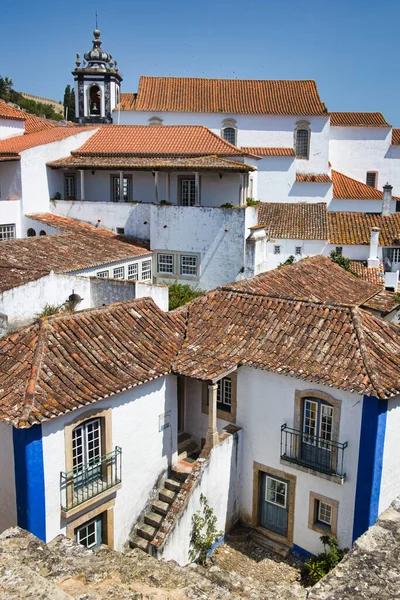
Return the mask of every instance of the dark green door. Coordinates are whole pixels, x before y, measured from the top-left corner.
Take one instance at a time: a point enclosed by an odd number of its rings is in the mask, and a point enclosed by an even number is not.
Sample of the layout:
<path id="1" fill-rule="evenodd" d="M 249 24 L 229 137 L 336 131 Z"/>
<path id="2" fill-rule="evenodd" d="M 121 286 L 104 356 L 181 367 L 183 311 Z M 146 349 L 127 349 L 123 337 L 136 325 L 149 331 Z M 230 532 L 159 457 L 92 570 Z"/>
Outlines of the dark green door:
<path id="1" fill-rule="evenodd" d="M 286 537 L 288 530 L 289 491 L 290 482 L 283 479 L 270 476 L 264 473 L 261 474 L 260 496 L 259 519 L 259 524 L 264 527 L 281 535 Z"/>

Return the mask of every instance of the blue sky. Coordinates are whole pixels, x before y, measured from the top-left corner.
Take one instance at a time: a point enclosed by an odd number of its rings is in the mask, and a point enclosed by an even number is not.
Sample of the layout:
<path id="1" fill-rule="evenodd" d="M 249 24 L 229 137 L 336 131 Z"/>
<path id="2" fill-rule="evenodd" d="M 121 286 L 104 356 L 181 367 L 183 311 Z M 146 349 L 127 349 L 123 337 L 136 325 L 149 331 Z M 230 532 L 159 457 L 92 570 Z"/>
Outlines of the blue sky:
<path id="1" fill-rule="evenodd" d="M 397 27 L 400 17 L 400 0 L 339 0 L 332 2 L 304 0 L 113 0 L 54 2 L 49 0 L 9 2 L 7 14 L 2 11 L 2 30 L 0 38 L 1 74 L 13 78 L 15 89 L 60 100 L 66 84 L 71 83 L 76 51 L 82 53 L 90 49 L 96 9 L 98 14 L 104 49 L 117 58 L 124 79 L 122 91 L 136 91 L 139 75 L 162 75 L 267 79 L 315 79 L 322 99 L 330 110 L 382 111 L 389 123 L 400 126 L 400 77 Z"/>

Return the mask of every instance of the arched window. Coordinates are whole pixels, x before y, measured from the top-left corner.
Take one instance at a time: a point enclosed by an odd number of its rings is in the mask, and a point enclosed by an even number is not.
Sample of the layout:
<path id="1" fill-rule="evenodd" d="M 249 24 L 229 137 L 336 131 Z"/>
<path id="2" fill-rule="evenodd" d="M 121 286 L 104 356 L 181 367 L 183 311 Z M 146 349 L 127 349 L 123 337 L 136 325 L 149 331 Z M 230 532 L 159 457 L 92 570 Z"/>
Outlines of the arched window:
<path id="1" fill-rule="evenodd" d="M 39 234 L 40 236 L 44 236 L 46 235 L 46 231 L 42 230 L 40 230 Z"/>
<path id="2" fill-rule="evenodd" d="M 27 236 L 30 237 L 34 237 L 36 236 L 36 232 L 33 228 L 29 228 L 27 231 Z"/>
<path id="3" fill-rule="evenodd" d="M 297 158 L 304 159 L 309 159 L 310 136 L 310 132 L 309 123 L 306 121 L 297 122 L 297 126 L 295 130 L 295 153 Z"/>
<path id="4" fill-rule="evenodd" d="M 162 119 L 158 117 L 152 117 L 148 119 L 148 125 L 163 125 L 163 119 Z"/>
<path id="5" fill-rule="evenodd" d="M 223 139 L 234 145 L 238 144 L 237 143 L 237 122 L 233 119 L 225 119 L 222 124 L 221 132 Z"/>
<path id="6" fill-rule="evenodd" d="M 89 112 L 90 116 L 99 116 L 101 113 L 101 106 L 100 108 L 101 100 L 101 91 L 98 85 L 92 85 L 89 91 Z"/>

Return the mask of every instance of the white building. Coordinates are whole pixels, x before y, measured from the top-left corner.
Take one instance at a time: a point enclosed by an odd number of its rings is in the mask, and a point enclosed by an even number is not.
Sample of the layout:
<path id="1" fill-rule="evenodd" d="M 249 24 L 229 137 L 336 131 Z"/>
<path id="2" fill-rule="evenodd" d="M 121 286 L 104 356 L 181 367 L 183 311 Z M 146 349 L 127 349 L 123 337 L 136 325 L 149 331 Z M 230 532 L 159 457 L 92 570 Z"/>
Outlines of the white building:
<path id="1" fill-rule="evenodd" d="M 356 279 L 321 256 L 290 267 L 218 289 L 172 313 L 163 313 L 149 298 L 43 319 L 4 338 L 0 346 L 1 418 L 1 530 L 17 523 L 47 541 L 62 532 L 90 548 L 105 542 L 119 550 L 129 540 L 132 527 L 139 520 L 134 543 L 155 554 L 187 563 L 191 516 L 199 507 L 200 492 L 206 494 L 218 517 L 218 528 L 226 529 L 239 517 L 261 535 L 285 548 L 317 554 L 321 549 L 320 533 L 334 533 L 344 548 L 367 529 L 400 491 L 397 453 L 400 385 L 399 374 L 399 328 L 371 314 L 368 304 L 372 286 Z M 191 463 L 185 462 L 186 453 L 206 445 Z M 280 293 L 267 289 L 273 278 L 278 282 Z"/>

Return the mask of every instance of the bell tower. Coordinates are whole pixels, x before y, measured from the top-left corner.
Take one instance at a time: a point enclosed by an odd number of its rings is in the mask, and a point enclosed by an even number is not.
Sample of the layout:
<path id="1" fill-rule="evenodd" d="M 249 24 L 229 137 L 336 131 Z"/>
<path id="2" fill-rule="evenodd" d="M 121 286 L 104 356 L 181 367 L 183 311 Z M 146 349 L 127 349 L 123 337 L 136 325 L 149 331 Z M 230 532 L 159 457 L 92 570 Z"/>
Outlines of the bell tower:
<path id="1" fill-rule="evenodd" d="M 112 111 L 118 104 L 120 100 L 120 86 L 122 78 L 118 71 L 117 62 L 112 60 L 112 55 L 105 52 L 101 47 L 100 32 L 96 27 L 93 33 L 94 37 L 92 50 L 84 54 L 84 61 L 80 63 L 80 55 L 76 54 L 76 69 L 72 72 L 75 83 L 75 109 L 76 121 L 81 124 L 112 123 Z"/>

